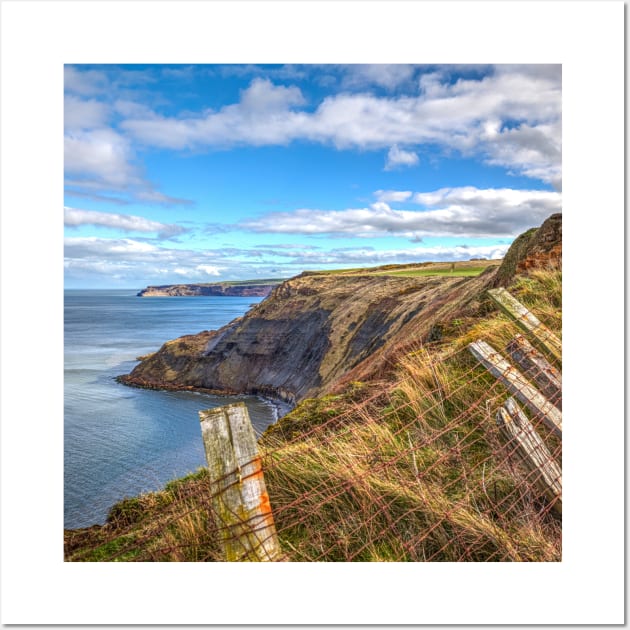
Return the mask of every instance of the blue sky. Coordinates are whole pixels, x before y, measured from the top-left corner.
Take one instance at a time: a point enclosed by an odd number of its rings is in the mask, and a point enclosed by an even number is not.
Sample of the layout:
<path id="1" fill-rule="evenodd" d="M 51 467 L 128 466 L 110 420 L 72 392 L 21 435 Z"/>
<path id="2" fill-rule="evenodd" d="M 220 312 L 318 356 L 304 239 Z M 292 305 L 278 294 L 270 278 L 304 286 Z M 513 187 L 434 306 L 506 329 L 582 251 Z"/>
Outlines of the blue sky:
<path id="1" fill-rule="evenodd" d="M 307 269 L 324 269 L 426 261 L 502 257 L 514 237 L 561 209 L 561 67 L 557 65 L 440 66 L 382 65 L 229 65 L 65 66 L 65 284 L 67 288 L 141 288 L 145 285 L 270 277 L 289 277 Z"/>

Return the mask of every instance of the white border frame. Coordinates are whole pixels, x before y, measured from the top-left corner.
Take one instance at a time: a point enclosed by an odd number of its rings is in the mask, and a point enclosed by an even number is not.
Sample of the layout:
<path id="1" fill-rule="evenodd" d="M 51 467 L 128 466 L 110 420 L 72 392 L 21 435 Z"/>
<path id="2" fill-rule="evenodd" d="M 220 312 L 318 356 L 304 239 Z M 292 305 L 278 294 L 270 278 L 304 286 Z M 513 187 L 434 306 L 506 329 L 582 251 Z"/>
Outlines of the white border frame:
<path id="1" fill-rule="evenodd" d="M 6 0 L 1 4 L 2 285 L 2 620 L 6 624 L 387 624 L 624 623 L 624 539 L 623 314 L 622 279 L 624 260 L 624 2 L 420 2 L 416 1 L 272 2 L 263 0 L 223 2 L 43 2 Z M 292 62 L 563 63 L 564 181 L 564 317 L 565 440 L 564 555 L 561 564 L 276 564 L 272 565 L 63 563 L 62 550 L 63 504 L 62 169 L 63 63 L 113 63 Z M 245 581 L 253 585 L 249 594 L 241 591 Z"/>

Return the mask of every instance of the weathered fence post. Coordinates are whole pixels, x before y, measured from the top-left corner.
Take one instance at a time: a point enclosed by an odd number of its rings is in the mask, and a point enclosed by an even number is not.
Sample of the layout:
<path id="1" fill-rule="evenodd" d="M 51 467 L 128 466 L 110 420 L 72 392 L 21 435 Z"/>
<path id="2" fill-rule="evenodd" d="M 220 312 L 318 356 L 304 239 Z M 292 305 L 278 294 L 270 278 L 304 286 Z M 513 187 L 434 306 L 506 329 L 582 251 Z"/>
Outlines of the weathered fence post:
<path id="1" fill-rule="evenodd" d="M 237 403 L 199 412 L 203 439 L 212 487 L 212 498 L 216 524 L 220 533 L 226 561 L 271 561 L 281 559 L 281 552 L 277 537 L 270 504 L 264 481 L 255 435 L 245 403 Z"/>
<path id="2" fill-rule="evenodd" d="M 515 400 L 511 396 L 497 412 L 496 420 L 502 435 L 515 449 L 529 473 L 527 477 L 533 476 L 532 481 L 550 502 L 553 510 L 560 514 L 562 513 L 562 472 L 553 459 L 550 453 L 531 423 L 519 407 Z"/>
<path id="3" fill-rule="evenodd" d="M 479 340 L 469 344 L 468 348 L 476 359 L 512 393 L 532 411 L 540 416 L 545 424 L 558 436 L 562 437 L 562 413 L 525 379 L 523 375 L 486 342 Z"/>
<path id="4" fill-rule="evenodd" d="M 529 333 L 534 336 L 539 343 L 557 360 L 561 361 L 562 356 L 561 341 L 524 306 L 507 291 L 503 288 L 489 289 L 488 293 L 498 306 L 516 322 L 524 331 Z"/>
<path id="5" fill-rule="evenodd" d="M 534 380 L 542 392 L 558 409 L 562 410 L 562 394 L 561 375 L 559 371 L 554 367 L 527 341 L 523 335 L 518 334 L 509 342 L 506 349 L 513 360 L 524 370 L 525 374 Z"/>

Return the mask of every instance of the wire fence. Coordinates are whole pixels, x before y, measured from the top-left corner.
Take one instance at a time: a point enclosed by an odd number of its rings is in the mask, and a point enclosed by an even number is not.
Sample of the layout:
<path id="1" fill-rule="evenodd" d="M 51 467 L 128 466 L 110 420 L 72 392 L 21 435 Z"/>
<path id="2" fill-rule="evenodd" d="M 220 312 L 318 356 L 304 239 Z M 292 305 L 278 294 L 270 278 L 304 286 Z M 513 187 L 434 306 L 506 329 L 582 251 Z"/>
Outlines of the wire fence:
<path id="1" fill-rule="evenodd" d="M 66 533 L 66 560 L 167 561 L 280 560 L 285 561 L 561 561 L 561 434 L 550 425 L 544 410 L 519 409 L 506 402 L 514 392 L 482 366 L 466 345 L 445 351 L 436 344 L 418 347 L 400 360 L 395 383 L 356 384 L 349 394 L 305 402 L 297 412 L 271 427 L 258 442 L 259 453 L 221 473 L 205 470 L 168 486 L 165 491 L 117 504 L 104 528 Z M 228 503 L 223 497 L 236 488 L 245 503 L 261 505 L 264 515 L 272 513 L 274 528 L 261 523 L 260 515 Z M 535 384 L 560 367 L 556 358 L 548 357 L 553 365 L 528 367 L 527 380 Z M 560 414 L 561 388 L 540 394 Z M 256 479 L 258 496 L 252 498 L 249 482 Z M 259 465 L 265 480 L 260 487 Z M 232 556 L 225 557 L 228 543 Z"/>

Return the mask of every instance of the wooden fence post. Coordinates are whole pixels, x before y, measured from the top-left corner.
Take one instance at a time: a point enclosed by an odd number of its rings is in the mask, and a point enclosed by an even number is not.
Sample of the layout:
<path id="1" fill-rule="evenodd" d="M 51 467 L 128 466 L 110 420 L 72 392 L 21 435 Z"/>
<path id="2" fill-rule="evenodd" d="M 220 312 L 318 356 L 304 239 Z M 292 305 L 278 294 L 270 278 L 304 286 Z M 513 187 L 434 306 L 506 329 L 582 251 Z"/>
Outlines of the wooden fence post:
<path id="1" fill-rule="evenodd" d="M 488 293 L 495 303 L 507 314 L 526 332 L 532 334 L 539 343 L 556 359 L 560 362 L 562 358 L 561 341 L 524 306 L 507 291 L 503 288 L 497 288 L 495 289 L 489 289 Z"/>
<path id="2" fill-rule="evenodd" d="M 534 484 L 550 502 L 553 510 L 560 514 L 562 513 L 562 472 L 553 459 L 550 453 L 531 423 L 520 408 L 514 399 L 510 397 L 506 401 L 503 407 L 499 408 L 496 418 L 500 431 L 509 444 L 514 445 L 515 449 L 529 473 L 528 478 L 532 475 Z"/>
<path id="3" fill-rule="evenodd" d="M 482 363 L 506 388 L 533 412 L 539 415 L 548 427 L 558 436 L 562 437 L 562 413 L 527 381 L 524 376 L 486 342 L 479 340 L 469 344 L 468 348 L 476 359 Z"/>
<path id="4" fill-rule="evenodd" d="M 542 394 L 546 396 L 558 409 L 562 410 L 562 393 L 561 376 L 560 372 L 547 361 L 527 340 L 523 335 L 518 334 L 509 342 L 506 349 L 511 358 L 524 370 L 525 374 L 534 380 L 538 386 Z"/>
<path id="5" fill-rule="evenodd" d="M 237 403 L 199 412 L 202 434 L 211 481 L 213 505 L 217 527 L 220 533 L 226 561 L 271 561 L 281 559 L 281 551 L 277 537 L 268 495 L 266 489 L 255 435 L 245 403 Z"/>

